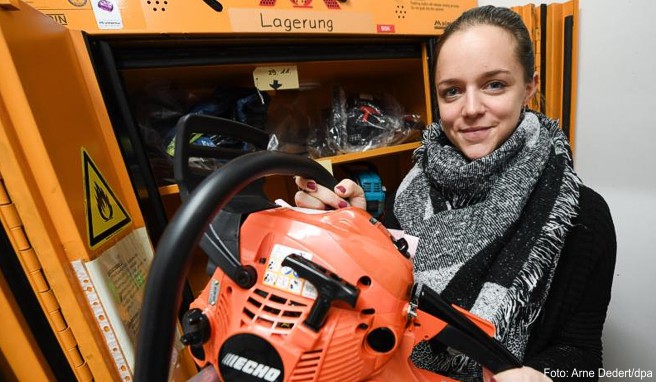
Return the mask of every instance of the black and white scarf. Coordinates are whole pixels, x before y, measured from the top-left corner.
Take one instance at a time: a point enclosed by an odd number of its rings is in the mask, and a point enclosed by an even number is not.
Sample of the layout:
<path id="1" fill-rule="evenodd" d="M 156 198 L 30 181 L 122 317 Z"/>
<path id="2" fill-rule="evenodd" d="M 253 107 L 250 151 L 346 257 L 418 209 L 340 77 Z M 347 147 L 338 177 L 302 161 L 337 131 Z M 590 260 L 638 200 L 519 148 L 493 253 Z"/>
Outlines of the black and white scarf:
<path id="1" fill-rule="evenodd" d="M 432 125 L 424 132 L 422 146 L 414 152 L 415 165 L 398 188 L 394 209 L 395 214 L 404 231 L 421 239 L 414 260 L 415 281 L 421 285 L 432 288 L 448 301 L 492 322 L 497 329 L 496 336 L 519 360 L 523 358 L 531 330 L 544 304 L 566 235 L 578 210 L 580 180 L 573 170 L 570 146 L 556 121 L 529 111 L 522 115 L 521 122 L 506 142 L 489 155 L 473 161 L 468 160 L 448 140 L 439 122 Z M 412 360 L 419 367 L 465 381 L 481 381 L 481 368 L 466 356 L 422 342 L 413 351 Z"/>

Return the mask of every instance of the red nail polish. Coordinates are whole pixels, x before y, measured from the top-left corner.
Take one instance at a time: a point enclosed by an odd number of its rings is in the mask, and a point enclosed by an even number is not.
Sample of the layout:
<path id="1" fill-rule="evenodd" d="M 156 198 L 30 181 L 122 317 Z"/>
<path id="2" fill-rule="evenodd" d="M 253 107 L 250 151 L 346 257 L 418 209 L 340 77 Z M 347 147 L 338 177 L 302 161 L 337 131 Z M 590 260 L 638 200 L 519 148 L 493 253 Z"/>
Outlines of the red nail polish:
<path id="1" fill-rule="evenodd" d="M 317 189 L 316 183 L 311 181 L 309 182 L 308 182 L 306 186 L 307 186 L 308 189 L 313 190 L 313 191 Z"/>
<path id="2" fill-rule="evenodd" d="M 345 187 L 341 186 L 337 186 L 336 189 L 338 189 L 341 193 L 345 193 L 346 191 Z"/>
<path id="3" fill-rule="evenodd" d="M 340 209 L 341 208 L 344 208 L 348 206 L 348 203 L 344 201 L 340 201 L 338 205 Z"/>

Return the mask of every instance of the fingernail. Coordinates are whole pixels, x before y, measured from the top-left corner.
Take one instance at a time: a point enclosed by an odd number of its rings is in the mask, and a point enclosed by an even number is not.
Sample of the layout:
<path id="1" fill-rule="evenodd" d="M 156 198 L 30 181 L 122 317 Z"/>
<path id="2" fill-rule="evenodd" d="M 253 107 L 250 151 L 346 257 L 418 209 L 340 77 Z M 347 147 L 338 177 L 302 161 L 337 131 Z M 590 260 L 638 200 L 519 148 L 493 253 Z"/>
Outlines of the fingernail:
<path id="1" fill-rule="evenodd" d="M 346 191 L 345 187 L 341 186 L 337 186 L 336 189 L 340 191 L 341 193 L 345 193 Z"/>
<path id="2" fill-rule="evenodd" d="M 311 181 L 306 184 L 306 185 L 308 189 L 313 190 L 313 191 L 317 189 L 316 183 L 312 181 Z"/>
<path id="3" fill-rule="evenodd" d="M 348 203 L 345 201 L 340 201 L 338 204 L 339 208 L 344 208 L 348 206 Z"/>

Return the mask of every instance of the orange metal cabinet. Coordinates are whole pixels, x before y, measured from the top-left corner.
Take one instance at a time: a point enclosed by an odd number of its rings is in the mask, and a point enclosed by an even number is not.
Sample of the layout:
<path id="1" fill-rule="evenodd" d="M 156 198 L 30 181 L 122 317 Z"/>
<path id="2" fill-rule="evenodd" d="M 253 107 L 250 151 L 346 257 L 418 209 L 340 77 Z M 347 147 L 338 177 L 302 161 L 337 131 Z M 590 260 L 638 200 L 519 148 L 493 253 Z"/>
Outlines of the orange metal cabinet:
<path id="1" fill-rule="evenodd" d="M 96 2 L 84 0 L 1 0 L 0 13 L 0 217 L 21 271 L 26 275 L 37 302 L 75 378 L 80 381 L 131 381 L 127 351 L 108 334 L 118 330 L 105 315 L 113 306 L 92 297 L 101 293 L 80 270 L 132 240 L 141 252 L 150 252 L 179 201 L 176 187 L 156 176 L 139 123 L 136 95 L 161 80 L 202 93 L 220 84 L 252 86 L 254 69 L 291 64 L 298 70 L 300 84 L 318 83 L 317 102 L 329 102 L 330 88 L 337 83 L 352 91 L 389 92 L 428 124 L 436 113 L 429 70 L 434 40 L 441 30 L 461 12 L 475 5 L 474 0 L 380 2 L 375 0 L 345 1 L 234 0 L 230 1 L 133 0 Z M 406 144 L 327 158 L 339 176 L 341 164 L 361 160 L 376 161 L 389 184 L 398 184 L 417 143 Z M 196 372 L 187 354 L 182 351 L 173 380 L 185 380 Z M 294 99 L 300 88 L 268 92 L 281 106 Z M 23 368 L 41 356 L 25 333 L 24 342 L 32 355 L 21 360 Z M 271 186 L 271 194 L 289 194 L 289 180 L 279 180 Z M 197 292 L 205 281 L 191 278 L 188 298 Z M 50 377 L 47 365 L 35 366 L 33 371 Z M 196 272 L 204 274 L 201 261 Z"/>
<path id="2" fill-rule="evenodd" d="M 577 94 L 579 7 L 579 0 L 574 0 L 564 3 L 543 4 L 538 6 L 532 4 L 512 9 L 521 16 L 528 28 L 534 43 L 536 58 L 536 69 L 540 74 L 540 88 L 541 98 L 534 99 L 530 106 L 553 118 L 560 120 L 560 124 L 570 140 L 571 146 L 574 151 L 576 98 Z"/>

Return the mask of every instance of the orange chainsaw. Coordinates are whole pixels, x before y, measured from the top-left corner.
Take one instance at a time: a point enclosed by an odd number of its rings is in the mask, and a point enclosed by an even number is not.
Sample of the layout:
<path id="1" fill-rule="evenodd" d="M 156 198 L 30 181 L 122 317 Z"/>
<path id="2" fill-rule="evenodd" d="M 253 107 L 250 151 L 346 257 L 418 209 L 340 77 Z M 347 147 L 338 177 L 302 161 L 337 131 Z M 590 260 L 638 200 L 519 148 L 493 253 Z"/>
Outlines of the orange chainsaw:
<path id="1" fill-rule="evenodd" d="M 332 189 L 336 183 L 331 174 L 315 161 L 294 155 L 264 151 L 258 151 L 237 157 L 190 187 L 180 187 L 184 202 L 168 225 L 159 243 L 148 277 L 138 339 L 135 376 L 137 382 L 167 382 L 182 293 L 193 249 L 199 244 L 208 255 L 213 268 L 210 281 L 182 318 L 182 341 L 189 349 L 199 367 L 213 372 L 215 380 L 226 382 L 314 382 L 318 381 L 419 382 L 453 381 L 446 377 L 415 367 L 410 359 L 412 348 L 421 341 L 431 340 L 467 355 L 493 373 L 521 366 L 520 362 L 492 336 L 495 330 L 490 323 L 444 301 L 439 294 L 425 286 L 416 292 L 408 243 L 402 238 L 396 240 L 383 225 L 364 211 L 353 207 L 329 211 L 309 211 L 288 206 L 282 207 L 268 201 L 259 187 L 252 187 L 268 175 L 300 175 Z M 207 117 L 195 117 L 181 121 L 178 143 L 186 141 L 194 126 L 233 123 Z M 184 152 L 184 159 L 197 154 Z"/>

